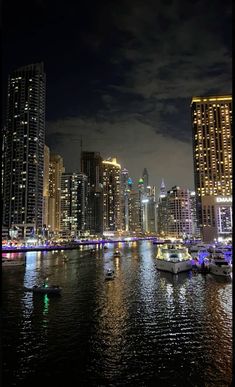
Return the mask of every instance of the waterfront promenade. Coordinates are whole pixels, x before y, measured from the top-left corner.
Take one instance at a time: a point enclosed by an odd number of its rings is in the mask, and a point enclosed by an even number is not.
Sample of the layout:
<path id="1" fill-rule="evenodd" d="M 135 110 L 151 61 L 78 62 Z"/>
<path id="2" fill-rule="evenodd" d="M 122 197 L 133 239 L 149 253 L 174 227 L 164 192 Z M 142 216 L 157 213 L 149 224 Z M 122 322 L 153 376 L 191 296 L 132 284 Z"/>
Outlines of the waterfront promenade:
<path id="1" fill-rule="evenodd" d="M 112 243 L 127 243 L 135 241 L 144 240 L 148 240 L 157 241 L 157 237 L 131 237 L 127 238 L 121 239 L 92 240 L 88 240 L 76 242 L 68 243 L 70 244 L 60 245 L 46 245 L 24 246 L 2 246 L 2 252 L 16 252 L 39 251 L 54 251 L 71 250 L 80 249 L 82 245 L 83 246 L 93 245 L 98 245 L 98 248 L 102 248 L 105 244 Z"/>

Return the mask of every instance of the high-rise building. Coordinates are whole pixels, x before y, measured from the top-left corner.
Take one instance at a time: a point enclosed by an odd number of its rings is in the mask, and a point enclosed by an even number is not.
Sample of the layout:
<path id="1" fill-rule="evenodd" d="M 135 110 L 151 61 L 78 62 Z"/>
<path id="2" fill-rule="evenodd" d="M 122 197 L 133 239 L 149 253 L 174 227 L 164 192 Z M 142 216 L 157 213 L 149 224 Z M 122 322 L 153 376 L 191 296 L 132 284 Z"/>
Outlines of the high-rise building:
<path id="1" fill-rule="evenodd" d="M 103 231 L 103 180 L 103 170 L 102 159 L 99 152 L 92 152 L 82 151 L 81 156 L 81 172 L 87 176 L 87 181 L 88 185 L 87 190 L 87 229 L 91 235 L 101 235 Z"/>
<path id="2" fill-rule="evenodd" d="M 4 174 L 3 213 L 3 221 L 6 226 L 19 225 L 23 227 L 25 232 L 27 227 L 31 227 L 37 229 L 42 226 L 43 214 L 43 174 L 45 131 L 45 84 L 46 78 L 42 63 L 38 63 L 25 66 L 13 71 L 8 80 L 7 120 L 6 125 L 5 159 Z"/>
<path id="3" fill-rule="evenodd" d="M 146 168 L 144 168 L 142 178 L 143 180 L 144 190 L 146 193 L 147 188 L 149 185 L 149 176 Z"/>
<path id="4" fill-rule="evenodd" d="M 145 232 L 147 227 L 146 223 L 147 217 L 147 212 L 146 214 L 147 209 L 146 204 L 147 200 L 145 197 L 144 181 L 141 177 L 138 181 L 138 185 L 139 201 L 139 223 L 141 228 L 141 232 Z"/>
<path id="5" fill-rule="evenodd" d="M 141 206 L 139 190 L 136 190 L 131 187 L 130 190 L 128 199 L 129 199 L 128 207 L 129 211 L 129 231 L 133 233 L 141 233 L 142 231 L 141 215 Z"/>
<path id="6" fill-rule="evenodd" d="M 111 231 L 115 232 L 121 230 L 121 193 L 120 189 L 121 167 L 119 163 L 118 165 L 116 158 L 111 158 L 102 162 L 103 166 L 103 228 L 104 232 Z"/>
<path id="7" fill-rule="evenodd" d="M 51 232 L 58 234 L 60 231 L 61 203 L 61 177 L 65 170 L 63 164 L 63 159 L 60 155 L 50 152 L 49 167 L 49 194 L 48 217 L 48 226 Z"/>
<path id="8" fill-rule="evenodd" d="M 181 189 L 180 187 L 174 186 L 171 190 L 167 191 L 167 201 L 166 205 L 167 211 L 167 227 L 166 234 L 169 236 L 179 238 L 193 235 L 192 234 L 192 225 L 191 210 L 190 191 L 187 189 Z"/>
<path id="9" fill-rule="evenodd" d="M 156 210 L 155 191 L 155 187 L 149 185 L 149 176 L 146 168 L 144 168 L 142 179 L 139 180 L 139 184 L 138 184 L 140 196 L 141 206 L 141 211 L 142 231 L 145 233 L 152 233 L 156 232 Z"/>
<path id="10" fill-rule="evenodd" d="M 124 168 L 121 172 L 121 226 L 122 230 L 127 231 L 129 231 L 129 214 L 128 205 L 129 187 L 128 183 L 129 179 L 128 174 L 128 170 Z"/>
<path id="11" fill-rule="evenodd" d="M 78 234 L 78 178 L 77 174 L 73 173 L 63 173 L 61 177 L 61 213 L 60 222 L 61 222 L 60 226 L 61 232 L 63 236 L 72 237 L 70 236 L 76 237 Z"/>
<path id="12" fill-rule="evenodd" d="M 167 193 L 165 185 L 163 178 L 162 180 L 160 189 L 160 193 L 157 206 L 157 231 L 158 235 L 163 237 L 164 236 L 167 234 Z"/>
<path id="13" fill-rule="evenodd" d="M 48 226 L 49 206 L 49 170 L 50 156 L 50 152 L 49 147 L 45 145 L 44 148 L 44 164 L 43 183 L 43 225 L 47 227 Z"/>
<path id="14" fill-rule="evenodd" d="M 1 191 L 3 197 L 3 190 L 4 176 L 5 160 L 6 154 L 5 156 L 6 142 L 6 127 L 4 126 L 2 130 L 2 174 L 1 178 L 2 176 L 1 184 L 2 182 Z"/>
<path id="15" fill-rule="evenodd" d="M 88 184 L 87 180 L 88 180 L 86 175 L 82 173 L 78 173 L 80 174 L 77 174 L 78 182 L 78 227 L 78 233 L 81 235 L 85 235 L 87 231 L 87 192 Z"/>
<path id="16" fill-rule="evenodd" d="M 155 186 L 147 186 L 146 191 L 146 201 L 147 199 L 146 205 L 147 209 L 146 213 L 147 217 L 146 222 L 146 232 L 151 233 L 155 233 L 156 231 L 156 203 Z"/>
<path id="17" fill-rule="evenodd" d="M 86 216 L 87 194 L 87 176 L 81 173 L 63 173 L 61 179 L 61 210 L 60 227 L 62 235 L 70 237 L 84 236 L 86 233 Z"/>
<path id="18" fill-rule="evenodd" d="M 222 239 L 231 238 L 232 228 L 232 137 L 231 133 L 232 117 L 232 96 L 228 95 L 221 96 L 199 97 L 193 97 L 191 105 L 192 114 L 194 170 L 196 198 L 197 206 L 197 215 L 203 239 L 206 242 L 211 242 L 217 239 Z"/>
<path id="19" fill-rule="evenodd" d="M 160 190 L 160 198 L 162 198 L 166 196 L 166 192 L 167 194 L 165 183 L 163 178 L 161 183 Z"/>
<path id="20" fill-rule="evenodd" d="M 200 230 L 198 226 L 197 218 L 196 207 L 196 196 L 195 191 L 190 191 L 190 200 L 191 204 L 190 206 L 191 210 L 192 228 L 192 237 L 197 238 L 197 239 L 200 238 Z"/>

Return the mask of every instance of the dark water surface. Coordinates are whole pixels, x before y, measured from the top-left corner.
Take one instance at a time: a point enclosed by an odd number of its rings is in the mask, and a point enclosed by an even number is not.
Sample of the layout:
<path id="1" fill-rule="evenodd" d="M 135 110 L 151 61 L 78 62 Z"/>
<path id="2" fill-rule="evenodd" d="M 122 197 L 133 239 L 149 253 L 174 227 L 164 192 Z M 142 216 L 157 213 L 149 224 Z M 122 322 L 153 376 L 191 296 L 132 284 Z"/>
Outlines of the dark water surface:
<path id="1" fill-rule="evenodd" d="M 156 248 L 150 240 L 116 245 L 109 244 L 107 251 L 97 250 L 97 254 L 91 255 L 87 251 L 45 252 L 27 252 L 26 257 L 26 267 L 2 268 L 3 386 L 165 386 L 230 386 L 232 378 L 232 280 L 209 275 L 182 273 L 174 276 L 170 273 L 159 272 L 155 265 Z M 63 289 L 61 296 L 33 295 L 24 291 L 24 286 L 29 287 L 40 283 L 47 276 L 50 283 L 59 284 Z M 105 268 L 115 268 L 116 278 L 112 281 L 104 281 Z M 113 252 L 116 247 L 120 248 L 122 256 L 114 259 Z M 69 262 L 64 262 L 63 257 L 66 253 Z M 61 379 L 68 379 L 67 383 Z"/>

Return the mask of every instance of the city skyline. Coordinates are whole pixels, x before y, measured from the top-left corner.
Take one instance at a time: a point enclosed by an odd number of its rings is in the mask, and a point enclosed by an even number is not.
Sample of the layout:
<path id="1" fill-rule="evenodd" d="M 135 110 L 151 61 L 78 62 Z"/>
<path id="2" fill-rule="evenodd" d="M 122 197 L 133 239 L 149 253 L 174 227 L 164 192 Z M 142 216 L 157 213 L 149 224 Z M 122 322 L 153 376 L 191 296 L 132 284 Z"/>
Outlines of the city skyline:
<path id="1" fill-rule="evenodd" d="M 3 42 L 4 49 L 3 72 L 5 84 L 8 74 L 17 68 L 31 63 L 44 62 L 47 78 L 46 111 L 46 144 L 55 152 L 63 157 L 67 171 L 76 171 L 80 169 L 80 140 L 83 139 L 83 150 L 100 152 L 103 158 L 116 157 L 122 168 L 127 168 L 131 177 L 136 180 L 141 176 L 143 168 L 147 168 L 150 178 L 150 184 L 160 188 L 162 177 L 168 189 L 176 184 L 185 188 L 194 189 L 193 174 L 192 131 L 190 108 L 191 98 L 196 95 L 231 95 L 231 2 L 223 2 L 223 8 L 217 0 L 212 5 L 201 1 L 191 4 L 175 1 L 164 3 L 130 1 L 115 3 L 102 1 L 97 4 L 91 2 L 85 5 L 77 5 L 59 2 L 56 8 L 43 1 L 33 1 L 33 7 L 12 2 L 4 4 L 5 32 Z M 22 42 L 27 49 L 22 50 Z M 15 11 L 12 15 L 12 5 Z"/>

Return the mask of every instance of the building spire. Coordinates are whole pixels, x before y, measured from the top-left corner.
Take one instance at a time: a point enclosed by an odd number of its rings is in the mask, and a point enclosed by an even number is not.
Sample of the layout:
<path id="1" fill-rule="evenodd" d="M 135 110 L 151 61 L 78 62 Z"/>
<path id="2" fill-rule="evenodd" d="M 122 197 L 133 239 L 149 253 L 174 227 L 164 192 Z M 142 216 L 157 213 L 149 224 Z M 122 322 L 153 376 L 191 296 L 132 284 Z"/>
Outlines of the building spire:
<path id="1" fill-rule="evenodd" d="M 160 197 L 164 197 L 166 194 L 166 188 L 163 177 L 162 180 L 160 188 Z"/>
<path id="2" fill-rule="evenodd" d="M 144 186 L 144 190 L 146 193 L 147 187 L 149 184 L 149 176 L 146 168 L 144 168 L 142 177 L 143 179 Z"/>

